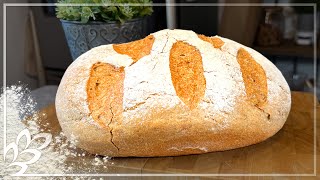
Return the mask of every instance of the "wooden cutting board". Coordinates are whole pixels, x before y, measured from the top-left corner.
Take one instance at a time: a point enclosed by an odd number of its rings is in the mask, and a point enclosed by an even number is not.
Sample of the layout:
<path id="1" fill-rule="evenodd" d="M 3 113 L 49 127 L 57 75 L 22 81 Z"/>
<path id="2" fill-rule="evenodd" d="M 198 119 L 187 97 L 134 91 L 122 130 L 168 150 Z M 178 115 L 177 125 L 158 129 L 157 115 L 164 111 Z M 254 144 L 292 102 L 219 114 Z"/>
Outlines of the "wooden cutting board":
<path id="1" fill-rule="evenodd" d="M 108 168 L 102 168 L 96 173 L 176 173 L 201 174 L 314 174 L 314 122 L 319 120 L 319 116 L 315 121 L 314 116 L 315 109 L 318 114 L 320 110 L 318 102 L 314 104 L 314 97 L 312 94 L 297 92 L 292 92 L 292 106 L 290 114 L 284 126 L 276 135 L 261 143 L 242 148 L 227 151 L 185 156 L 171 157 L 139 158 L 113 158 L 103 164 Z M 60 133 L 61 129 L 56 116 L 54 105 L 53 104 L 41 110 L 42 117 L 39 123 L 45 131 L 49 131 L 54 135 Z M 84 173 L 84 167 L 90 169 L 90 164 L 85 162 L 94 156 L 90 156 L 69 158 L 66 162 L 68 164 L 81 167 L 72 173 Z M 317 152 L 319 155 L 319 134 L 316 141 Z M 319 157 L 316 156 L 318 173 L 320 168 Z M 319 133 L 320 125 L 318 124 L 316 129 Z M 245 177 L 245 179 L 252 179 L 252 177 Z M 317 177 L 308 177 L 312 179 Z"/>

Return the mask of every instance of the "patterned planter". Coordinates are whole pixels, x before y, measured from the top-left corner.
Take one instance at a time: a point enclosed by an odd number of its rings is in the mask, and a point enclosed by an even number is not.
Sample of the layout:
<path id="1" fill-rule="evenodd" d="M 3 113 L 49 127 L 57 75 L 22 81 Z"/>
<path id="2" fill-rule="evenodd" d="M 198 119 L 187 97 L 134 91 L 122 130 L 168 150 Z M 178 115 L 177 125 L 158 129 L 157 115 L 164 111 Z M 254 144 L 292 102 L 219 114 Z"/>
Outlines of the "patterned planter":
<path id="1" fill-rule="evenodd" d="M 60 20 L 62 24 L 67 42 L 73 59 L 74 60 L 82 54 L 87 51 L 94 47 L 101 45 L 108 44 L 123 43 L 141 39 L 146 36 L 146 28 L 145 18 L 139 18 L 127 21 L 123 24 L 116 22 L 97 22 L 95 21 L 84 24 L 77 21 L 72 21 Z"/>

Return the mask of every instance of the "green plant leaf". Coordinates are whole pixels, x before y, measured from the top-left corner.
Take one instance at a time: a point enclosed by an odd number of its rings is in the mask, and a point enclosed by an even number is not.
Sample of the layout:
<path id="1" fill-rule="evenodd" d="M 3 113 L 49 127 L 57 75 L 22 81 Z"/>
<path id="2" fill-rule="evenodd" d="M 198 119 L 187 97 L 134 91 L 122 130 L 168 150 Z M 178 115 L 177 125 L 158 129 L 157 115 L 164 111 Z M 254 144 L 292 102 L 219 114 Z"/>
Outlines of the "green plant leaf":
<path id="1" fill-rule="evenodd" d="M 152 6 L 129 6 L 128 2 L 129 3 L 136 3 L 151 4 L 153 0 L 59 0 L 57 4 L 56 11 L 56 16 L 61 19 L 73 21 L 81 21 L 82 23 L 86 23 L 91 20 L 96 21 L 118 21 L 123 23 L 127 20 L 146 16 L 151 15 L 153 11 Z M 91 3 L 89 4 L 99 3 L 106 4 L 106 6 L 85 6 L 79 7 L 71 6 L 73 7 L 65 6 L 58 6 L 64 3 L 80 3 L 78 4 L 85 3 Z M 113 3 L 120 4 L 124 4 L 120 6 L 112 6 Z"/>
<path id="2" fill-rule="evenodd" d="M 83 23 L 87 23 L 91 17 L 92 18 L 95 19 L 94 15 L 90 8 L 91 7 L 84 7 L 86 6 L 82 7 L 81 16 L 81 22 Z"/>

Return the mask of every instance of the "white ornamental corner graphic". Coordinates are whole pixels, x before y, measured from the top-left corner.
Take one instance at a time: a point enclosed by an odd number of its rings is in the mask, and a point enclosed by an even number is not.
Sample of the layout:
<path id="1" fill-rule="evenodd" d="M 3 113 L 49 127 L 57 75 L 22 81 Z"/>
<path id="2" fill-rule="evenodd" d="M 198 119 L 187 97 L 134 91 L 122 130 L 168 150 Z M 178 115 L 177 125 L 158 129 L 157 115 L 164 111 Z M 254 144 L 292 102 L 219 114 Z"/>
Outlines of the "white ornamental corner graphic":
<path id="1" fill-rule="evenodd" d="M 30 133 L 28 129 L 23 129 L 18 135 L 15 142 L 10 143 L 9 145 L 4 148 L 4 161 L 6 161 L 6 156 L 8 151 L 11 149 L 13 150 L 13 158 L 11 162 L 7 167 L 14 166 L 19 166 L 22 168 L 16 173 L 10 175 L 20 175 L 24 174 L 28 167 L 28 165 L 32 164 L 36 162 L 40 159 L 41 155 L 41 150 L 45 148 L 49 145 L 52 140 L 52 135 L 49 133 L 39 133 L 35 135 L 32 139 Z M 37 139 L 41 139 L 39 138 L 44 138 L 45 140 L 42 145 L 36 148 L 32 149 L 28 148 L 31 143 L 32 142 Z M 22 155 L 27 153 L 32 154 L 33 154 L 33 157 L 29 160 L 25 162 L 16 162 L 17 158 Z M 20 140 L 23 136 L 26 138 L 26 144 L 23 150 L 20 153 L 18 147 Z"/>

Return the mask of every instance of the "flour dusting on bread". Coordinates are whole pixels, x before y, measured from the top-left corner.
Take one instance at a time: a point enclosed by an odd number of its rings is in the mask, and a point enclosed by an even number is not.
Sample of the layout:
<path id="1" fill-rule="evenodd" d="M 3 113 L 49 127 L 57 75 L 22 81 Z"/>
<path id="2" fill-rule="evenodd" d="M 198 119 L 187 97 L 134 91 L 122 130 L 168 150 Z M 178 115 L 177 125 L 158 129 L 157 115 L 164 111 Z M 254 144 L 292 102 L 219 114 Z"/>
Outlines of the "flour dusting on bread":
<path id="1" fill-rule="evenodd" d="M 254 50 L 228 39 L 219 36 L 207 37 L 188 30 L 163 30 L 152 34 L 141 40 L 117 45 L 105 45 L 94 48 L 82 55 L 69 66 L 61 81 L 56 98 L 56 111 L 61 126 L 67 137 L 74 135 L 77 139 L 77 146 L 92 153 L 111 156 L 169 156 L 191 154 L 225 150 L 246 146 L 260 142 L 270 137 L 280 130 L 285 122 L 290 110 L 291 102 L 290 89 L 280 71 L 266 58 Z M 92 73 L 97 66 L 103 65 L 96 72 Z"/>

